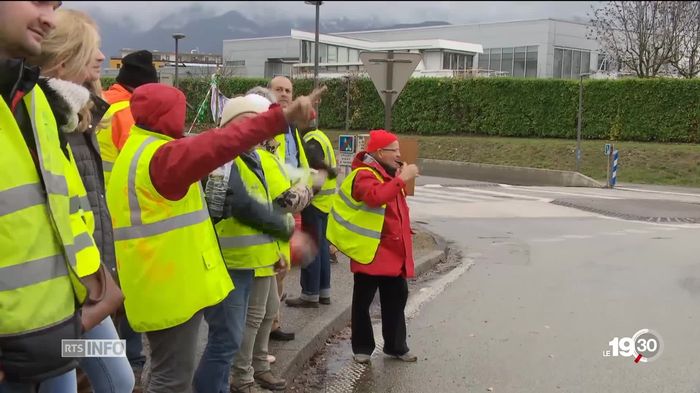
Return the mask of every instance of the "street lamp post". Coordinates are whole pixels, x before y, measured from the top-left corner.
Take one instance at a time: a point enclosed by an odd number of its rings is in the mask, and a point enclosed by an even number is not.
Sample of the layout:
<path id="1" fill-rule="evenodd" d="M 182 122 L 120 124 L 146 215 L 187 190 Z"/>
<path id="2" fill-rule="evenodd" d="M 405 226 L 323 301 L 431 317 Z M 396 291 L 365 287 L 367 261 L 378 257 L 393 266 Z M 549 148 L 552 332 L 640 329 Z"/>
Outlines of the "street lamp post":
<path id="1" fill-rule="evenodd" d="M 180 33 L 176 33 L 171 36 L 175 39 L 175 72 L 174 83 L 175 87 L 179 88 L 178 76 L 179 62 L 179 50 L 178 41 L 186 37 L 184 34 Z"/>
<path id="2" fill-rule="evenodd" d="M 318 78 L 319 72 L 319 41 L 320 17 L 319 19 L 320 11 L 320 5 L 323 4 L 323 1 L 305 1 L 306 4 L 313 5 L 315 6 L 315 32 L 314 67 L 314 89 L 318 88 L 319 82 Z M 318 112 L 318 104 L 316 104 L 317 124 L 318 124 L 319 115 Z"/>
<path id="3" fill-rule="evenodd" d="M 581 149 L 581 133 L 582 121 L 583 99 L 583 80 L 584 76 L 589 76 L 591 73 L 583 73 L 579 75 L 580 79 L 579 88 L 579 98 L 577 120 L 577 133 L 576 156 L 576 171 L 580 173 Z"/>

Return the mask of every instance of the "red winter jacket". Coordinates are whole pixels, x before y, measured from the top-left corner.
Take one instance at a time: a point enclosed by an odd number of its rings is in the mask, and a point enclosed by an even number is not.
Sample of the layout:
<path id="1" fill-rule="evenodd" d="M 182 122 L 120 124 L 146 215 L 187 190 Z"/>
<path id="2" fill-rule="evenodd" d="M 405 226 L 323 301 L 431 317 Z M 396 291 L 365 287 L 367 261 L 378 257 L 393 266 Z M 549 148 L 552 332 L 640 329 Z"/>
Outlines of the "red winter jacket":
<path id="1" fill-rule="evenodd" d="M 352 164 L 352 170 L 361 167 L 371 167 L 383 176 L 384 183 L 380 182 L 375 175 L 368 171 L 361 171 L 356 175 L 352 189 L 352 197 L 356 200 L 361 201 L 370 207 L 379 207 L 386 203 L 384 224 L 382 230 L 379 247 L 371 264 L 364 265 L 351 259 L 351 272 L 356 273 L 361 273 L 374 276 L 407 277 L 414 277 L 414 266 L 412 236 L 408 205 L 403 191 L 405 184 L 401 178 L 390 176 L 380 164 L 373 160 L 364 163 L 367 152 L 361 152 L 356 155 Z"/>
<path id="2" fill-rule="evenodd" d="M 155 153 L 150 164 L 149 171 L 153 185 L 162 196 L 173 201 L 183 198 L 192 184 L 202 179 L 215 169 L 228 162 L 257 144 L 287 129 L 287 123 L 280 107 L 276 106 L 268 111 L 253 118 L 234 124 L 230 123 L 222 128 L 208 130 L 191 137 L 184 138 L 184 132 L 186 108 L 185 96 L 175 88 L 159 84 L 146 84 L 135 90 L 130 102 L 131 111 L 136 125 L 144 129 L 171 137 L 176 139 L 161 146 Z"/>

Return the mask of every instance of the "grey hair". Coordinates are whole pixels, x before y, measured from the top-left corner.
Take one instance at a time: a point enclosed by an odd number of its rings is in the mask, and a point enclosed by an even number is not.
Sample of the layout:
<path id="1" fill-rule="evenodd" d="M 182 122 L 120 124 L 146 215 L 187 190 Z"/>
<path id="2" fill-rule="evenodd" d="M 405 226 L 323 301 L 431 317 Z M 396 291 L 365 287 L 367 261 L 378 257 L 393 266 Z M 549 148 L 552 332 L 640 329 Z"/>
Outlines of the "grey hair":
<path id="1" fill-rule="evenodd" d="M 277 101 L 276 96 L 271 92 L 269 88 L 266 88 L 261 86 L 257 86 L 252 88 L 246 92 L 246 95 L 253 94 L 255 94 L 263 97 L 267 99 L 272 103 L 276 103 Z"/>

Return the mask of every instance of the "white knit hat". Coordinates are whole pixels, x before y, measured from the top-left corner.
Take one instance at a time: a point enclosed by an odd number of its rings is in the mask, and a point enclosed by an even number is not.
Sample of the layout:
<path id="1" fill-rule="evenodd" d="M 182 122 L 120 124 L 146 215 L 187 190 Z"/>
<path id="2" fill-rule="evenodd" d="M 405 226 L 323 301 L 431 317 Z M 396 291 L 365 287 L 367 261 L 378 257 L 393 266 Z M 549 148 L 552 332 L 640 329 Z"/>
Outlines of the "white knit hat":
<path id="1" fill-rule="evenodd" d="M 268 110 L 271 104 L 270 101 L 263 97 L 252 93 L 251 95 L 235 97 L 228 100 L 223 109 L 220 121 L 219 126 L 223 126 L 234 118 L 245 113 L 252 113 L 259 114 Z"/>

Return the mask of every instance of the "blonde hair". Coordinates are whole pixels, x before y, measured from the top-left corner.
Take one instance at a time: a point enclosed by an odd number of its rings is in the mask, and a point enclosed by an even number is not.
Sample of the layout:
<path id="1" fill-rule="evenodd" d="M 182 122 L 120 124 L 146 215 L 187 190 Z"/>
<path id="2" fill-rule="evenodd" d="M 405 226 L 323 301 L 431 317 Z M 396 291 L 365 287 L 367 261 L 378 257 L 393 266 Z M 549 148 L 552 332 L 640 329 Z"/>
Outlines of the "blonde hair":
<path id="1" fill-rule="evenodd" d="M 28 59 L 30 63 L 40 66 L 42 75 L 53 77 L 59 77 L 66 80 L 72 80 L 80 78 L 85 72 L 87 66 L 93 59 L 100 46 L 100 38 L 97 26 L 94 20 L 84 12 L 70 9 L 59 9 L 56 13 L 56 26 L 42 42 L 42 54 Z M 78 126 L 79 131 L 86 131 L 92 119 L 90 111 L 94 105 L 91 100 L 79 112 L 81 120 Z M 100 95 L 101 91 L 96 89 L 99 81 L 97 83 L 87 82 L 83 84 L 91 93 Z"/>

